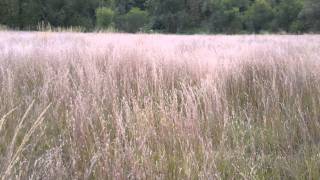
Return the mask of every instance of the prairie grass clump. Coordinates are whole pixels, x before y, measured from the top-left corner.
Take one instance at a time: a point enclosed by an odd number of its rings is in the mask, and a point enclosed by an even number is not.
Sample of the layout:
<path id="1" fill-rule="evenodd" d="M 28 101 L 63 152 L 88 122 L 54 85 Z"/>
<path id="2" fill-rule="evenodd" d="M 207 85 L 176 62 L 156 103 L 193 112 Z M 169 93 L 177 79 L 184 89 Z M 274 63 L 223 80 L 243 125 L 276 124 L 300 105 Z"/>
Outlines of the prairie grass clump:
<path id="1" fill-rule="evenodd" d="M 182 36 L 105 34 L 56 33 L 0 32 L 0 174 L 2 179 L 317 179 L 320 175 L 320 38 L 316 35 L 290 36 Z"/>

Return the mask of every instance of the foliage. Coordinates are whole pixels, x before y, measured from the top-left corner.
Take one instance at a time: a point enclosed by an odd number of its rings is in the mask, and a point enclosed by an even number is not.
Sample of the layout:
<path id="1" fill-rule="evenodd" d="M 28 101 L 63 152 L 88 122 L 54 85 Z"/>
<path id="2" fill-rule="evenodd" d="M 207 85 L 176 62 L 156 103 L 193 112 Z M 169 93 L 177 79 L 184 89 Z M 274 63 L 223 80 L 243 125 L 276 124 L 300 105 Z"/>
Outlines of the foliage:
<path id="1" fill-rule="evenodd" d="M 186 14 L 184 8 L 184 0 L 150 0 L 148 3 L 148 8 L 153 18 L 152 19 L 153 28 L 163 30 L 167 32 L 174 33 L 178 32 L 179 30 L 183 28 L 184 21 L 182 21 L 186 18 Z"/>
<path id="2" fill-rule="evenodd" d="M 266 30 L 270 29 L 270 27 L 274 14 L 272 7 L 264 0 L 256 0 L 250 8 L 246 12 L 245 21 L 246 27 L 247 25 L 248 30 L 255 32 L 259 32 L 262 30 Z"/>
<path id="3" fill-rule="evenodd" d="M 306 1 L 300 15 L 302 19 L 305 23 L 306 27 L 311 29 L 313 31 L 320 31 L 320 1 L 318 0 L 306 0 Z"/>
<path id="4" fill-rule="evenodd" d="M 275 17 L 277 28 L 288 32 L 295 31 L 299 30 L 299 28 L 297 26 L 298 20 L 298 16 L 302 9 L 303 5 L 301 1 L 299 0 L 282 0 L 279 4 L 275 9 Z"/>
<path id="5" fill-rule="evenodd" d="M 96 20 L 97 18 L 96 26 L 100 28 L 108 28 L 111 24 L 113 22 L 114 14 L 115 14 L 113 10 L 109 8 L 103 7 L 96 9 Z"/>
<path id="6" fill-rule="evenodd" d="M 148 13 L 145 11 L 143 11 L 138 8 L 132 8 L 127 14 L 121 15 L 117 15 L 115 19 L 116 28 L 123 30 L 127 32 L 131 32 L 132 33 L 137 32 L 141 30 L 148 24 Z"/>
<path id="7" fill-rule="evenodd" d="M 299 32 L 320 31 L 320 17 L 319 12 L 320 4 L 318 0 L 0 0 L 0 23 L 16 29 L 36 29 L 36 25 L 42 22 L 50 24 L 54 27 L 63 27 L 82 26 L 87 30 L 91 30 L 95 27 L 102 28 L 106 28 L 113 23 L 119 31 L 136 32 L 142 24 L 147 24 L 152 29 L 156 31 L 172 33 L 180 33 L 195 32 L 195 30 L 205 31 L 211 33 L 230 33 L 253 32 L 258 33 L 263 31 L 276 32 L 282 31 L 289 32 Z M 105 16 L 97 14 L 102 8 L 108 9 Z M 140 22 L 135 18 L 139 16 L 143 17 Z M 136 22 L 131 23 L 127 18 L 131 18 Z"/>

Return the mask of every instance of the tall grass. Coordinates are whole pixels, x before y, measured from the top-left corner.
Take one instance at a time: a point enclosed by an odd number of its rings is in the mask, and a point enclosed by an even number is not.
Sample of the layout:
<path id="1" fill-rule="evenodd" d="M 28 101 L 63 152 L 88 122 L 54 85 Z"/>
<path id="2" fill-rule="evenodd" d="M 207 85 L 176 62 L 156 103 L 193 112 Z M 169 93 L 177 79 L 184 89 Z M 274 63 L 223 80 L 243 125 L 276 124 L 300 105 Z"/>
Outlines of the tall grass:
<path id="1" fill-rule="evenodd" d="M 320 37 L 316 35 L 290 36 L 184 36 L 105 34 L 54 33 L 0 32 L 0 174 L 2 179 L 316 179 L 320 177 Z"/>

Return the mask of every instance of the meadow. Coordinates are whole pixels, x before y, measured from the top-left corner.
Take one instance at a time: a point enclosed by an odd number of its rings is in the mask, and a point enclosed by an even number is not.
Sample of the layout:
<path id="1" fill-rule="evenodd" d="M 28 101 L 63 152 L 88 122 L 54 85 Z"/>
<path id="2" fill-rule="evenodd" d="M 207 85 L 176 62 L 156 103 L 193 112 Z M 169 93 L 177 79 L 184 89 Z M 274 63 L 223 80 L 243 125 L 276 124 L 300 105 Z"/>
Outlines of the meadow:
<path id="1" fill-rule="evenodd" d="M 24 32 L 2 31 L 0 35 L 0 179 L 200 179 L 318 179 L 320 175 L 320 35 L 239 35 L 235 36 L 215 35 L 199 35 L 187 36 L 183 35 L 139 34 L 135 35 L 111 33 L 35 32 Z"/>

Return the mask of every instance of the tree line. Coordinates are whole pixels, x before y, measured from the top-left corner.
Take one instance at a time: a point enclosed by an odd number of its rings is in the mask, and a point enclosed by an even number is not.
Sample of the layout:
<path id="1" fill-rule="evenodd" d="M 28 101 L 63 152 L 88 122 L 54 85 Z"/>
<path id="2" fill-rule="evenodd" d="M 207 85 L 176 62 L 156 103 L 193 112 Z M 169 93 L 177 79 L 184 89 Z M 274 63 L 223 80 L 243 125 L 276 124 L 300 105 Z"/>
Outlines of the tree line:
<path id="1" fill-rule="evenodd" d="M 38 27 L 39 23 L 49 24 L 54 27 L 71 27 L 75 26 L 82 27 L 87 31 L 110 28 L 126 32 L 135 32 L 139 31 L 152 32 L 175 33 L 242 33 L 281 32 L 301 33 L 306 32 L 316 32 L 320 31 L 320 0 L 0 0 L 0 23 L 14 29 L 29 30 L 34 30 Z"/>

